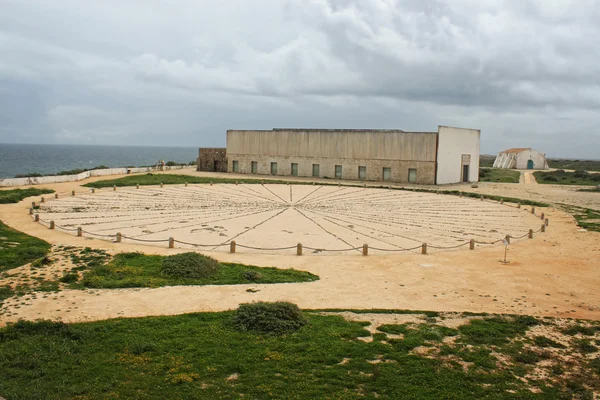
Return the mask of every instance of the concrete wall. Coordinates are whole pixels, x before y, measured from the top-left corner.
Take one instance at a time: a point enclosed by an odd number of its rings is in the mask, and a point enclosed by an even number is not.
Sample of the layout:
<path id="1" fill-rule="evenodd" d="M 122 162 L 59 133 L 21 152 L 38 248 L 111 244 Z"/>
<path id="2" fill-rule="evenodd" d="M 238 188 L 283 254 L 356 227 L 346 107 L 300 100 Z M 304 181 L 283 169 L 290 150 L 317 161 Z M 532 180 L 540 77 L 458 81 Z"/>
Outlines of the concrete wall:
<path id="1" fill-rule="evenodd" d="M 528 161 L 532 160 L 534 164 L 533 169 L 540 170 L 549 168 L 548 167 L 545 154 L 539 152 L 535 150 L 528 150 L 521 152 L 516 155 L 516 169 L 528 169 Z"/>
<path id="2" fill-rule="evenodd" d="M 257 175 L 271 175 L 271 162 L 277 162 L 277 176 L 291 176 L 291 163 L 298 163 L 298 176 L 311 177 L 313 164 L 319 164 L 320 177 L 335 179 L 335 165 L 342 165 L 342 179 L 359 180 L 358 172 L 359 166 L 366 166 L 366 181 L 383 181 L 383 167 L 392 169 L 390 182 L 408 183 L 409 168 L 417 169 L 417 183 L 424 184 L 433 184 L 435 176 L 435 163 L 426 161 L 373 160 L 361 159 L 321 158 L 295 156 L 291 157 L 275 156 L 235 155 L 228 154 L 228 171 L 233 171 L 233 161 L 238 161 L 239 174 L 251 174 L 251 161 L 257 161 Z"/>
<path id="3" fill-rule="evenodd" d="M 197 171 L 222 172 L 227 172 L 227 161 L 226 148 L 199 148 L 199 155 L 197 163 Z"/>
<path id="4" fill-rule="evenodd" d="M 438 126 L 438 135 L 439 141 L 438 145 L 437 172 L 437 184 L 446 184 L 460 182 L 462 181 L 463 164 L 467 165 L 466 159 L 468 159 L 469 171 L 468 181 L 479 181 L 480 130 L 459 128 L 443 126 Z"/>
<path id="5" fill-rule="evenodd" d="M 342 179 L 358 179 L 358 166 L 366 166 L 366 179 L 370 181 L 383 181 L 383 167 L 391 169 L 391 182 L 408 183 L 409 168 L 417 169 L 417 183 L 426 184 L 433 184 L 435 179 L 436 133 L 428 132 L 420 133 L 395 130 L 329 130 L 277 129 L 270 131 L 235 131 L 231 130 L 227 132 L 227 147 L 228 171 L 233 172 L 233 162 L 238 161 L 239 173 L 251 173 L 251 161 L 257 162 L 257 174 L 271 175 L 271 162 L 278 162 L 277 175 L 282 176 L 291 175 L 291 163 L 298 163 L 298 176 L 310 177 L 313 173 L 312 168 L 313 164 L 320 164 L 320 177 L 335 178 L 335 165 L 342 165 Z"/>
<path id="6" fill-rule="evenodd" d="M 141 168 L 111 168 L 86 171 L 79 174 L 71 175 L 45 176 L 41 177 L 19 178 L 14 178 L 0 179 L 0 187 L 24 186 L 68 182 L 74 182 L 86 179 L 90 177 L 114 175 L 132 173 L 156 172 L 155 167 L 143 167 Z M 171 170 L 187 168 L 187 166 L 165 166 L 163 170 Z"/>
<path id="7" fill-rule="evenodd" d="M 293 156 L 323 158 L 393 160 L 435 161 L 436 153 L 435 145 L 437 136 L 435 132 L 405 132 L 398 130 L 359 130 L 276 129 L 269 131 L 251 131 L 231 130 L 227 131 L 227 155 L 237 154 L 281 156 Z"/>
<path id="8" fill-rule="evenodd" d="M 532 160 L 534 163 L 533 169 L 538 170 L 547 169 L 549 168 L 545 154 L 532 149 L 527 149 L 517 153 L 512 152 L 508 153 L 503 152 L 499 153 L 493 165 L 494 168 L 515 169 L 528 169 L 528 161 Z"/>

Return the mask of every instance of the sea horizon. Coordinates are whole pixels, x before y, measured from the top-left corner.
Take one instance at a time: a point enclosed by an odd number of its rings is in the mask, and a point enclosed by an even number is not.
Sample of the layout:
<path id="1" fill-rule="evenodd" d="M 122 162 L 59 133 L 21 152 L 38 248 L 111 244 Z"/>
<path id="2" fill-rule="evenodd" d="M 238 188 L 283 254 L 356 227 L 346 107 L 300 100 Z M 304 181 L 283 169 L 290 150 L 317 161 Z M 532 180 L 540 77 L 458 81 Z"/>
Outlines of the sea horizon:
<path id="1" fill-rule="evenodd" d="M 13 178 L 17 175 L 35 174 L 50 175 L 65 171 L 77 169 L 91 169 L 98 166 L 105 166 L 113 168 L 132 166 L 146 166 L 156 164 L 159 160 L 181 163 L 188 163 L 196 160 L 198 152 L 198 147 L 172 146 L 160 146 L 112 145 L 84 144 L 43 144 L 21 143 L 0 143 L 0 179 L 7 178 Z"/>

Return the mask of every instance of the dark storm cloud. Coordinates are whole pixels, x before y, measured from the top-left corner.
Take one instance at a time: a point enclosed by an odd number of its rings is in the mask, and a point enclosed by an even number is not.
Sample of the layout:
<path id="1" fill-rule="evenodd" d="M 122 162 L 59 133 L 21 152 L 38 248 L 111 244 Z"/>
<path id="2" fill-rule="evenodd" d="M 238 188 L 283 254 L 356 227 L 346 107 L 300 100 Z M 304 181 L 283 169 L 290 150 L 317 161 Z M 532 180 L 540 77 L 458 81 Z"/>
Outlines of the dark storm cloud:
<path id="1" fill-rule="evenodd" d="M 0 0 L 0 142 L 57 142 L 210 146 L 223 145 L 226 128 L 316 127 L 399 128 L 409 130 L 435 130 L 438 124 L 482 128 L 482 152 L 492 153 L 507 147 L 533 146 L 556 156 L 597 157 L 600 93 L 598 5 L 593 0 L 436 0 L 310 0 L 144 1 L 140 0 L 91 2 L 56 0 L 42 3 L 31 0 Z"/>

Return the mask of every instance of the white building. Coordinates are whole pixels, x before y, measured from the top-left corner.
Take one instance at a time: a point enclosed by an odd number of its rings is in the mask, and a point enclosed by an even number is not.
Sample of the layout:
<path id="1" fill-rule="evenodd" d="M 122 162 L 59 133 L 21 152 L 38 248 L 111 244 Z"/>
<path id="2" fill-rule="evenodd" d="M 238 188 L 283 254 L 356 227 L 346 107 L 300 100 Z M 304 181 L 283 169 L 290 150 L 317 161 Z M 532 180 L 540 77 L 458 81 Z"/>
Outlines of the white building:
<path id="1" fill-rule="evenodd" d="M 540 170 L 549 168 L 546 158 L 546 154 L 537 151 L 530 148 L 512 148 L 499 153 L 496 158 L 493 165 L 494 168 L 513 169 L 531 169 Z"/>
<path id="2" fill-rule="evenodd" d="M 227 171 L 233 173 L 314 177 L 424 184 L 446 184 L 460 182 L 478 181 L 480 141 L 480 130 L 439 126 L 436 132 L 407 132 L 399 130 L 347 129 L 288 129 L 258 130 L 227 130 Z M 202 160 L 210 165 L 212 160 Z"/>

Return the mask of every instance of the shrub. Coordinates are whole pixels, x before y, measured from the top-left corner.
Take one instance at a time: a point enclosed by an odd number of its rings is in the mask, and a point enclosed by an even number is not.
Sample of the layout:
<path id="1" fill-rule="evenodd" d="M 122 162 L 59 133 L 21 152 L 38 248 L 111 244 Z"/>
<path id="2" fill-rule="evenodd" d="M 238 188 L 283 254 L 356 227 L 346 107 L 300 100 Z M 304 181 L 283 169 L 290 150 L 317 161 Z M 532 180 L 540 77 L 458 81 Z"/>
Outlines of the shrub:
<path id="1" fill-rule="evenodd" d="M 0 330 L 0 341 L 5 340 L 18 338 L 24 336 L 31 336 L 35 335 L 48 336 L 60 336 L 76 340 L 81 338 L 81 335 L 73 330 L 70 325 L 64 323 L 59 321 L 41 320 L 31 321 L 20 320 L 14 323 L 9 323 L 4 329 Z"/>
<path id="2" fill-rule="evenodd" d="M 254 282 L 258 281 L 262 279 L 262 274 L 259 273 L 261 272 L 249 270 L 243 273 L 243 276 L 246 280 Z"/>
<path id="3" fill-rule="evenodd" d="M 189 252 L 165 257 L 162 263 L 161 269 L 161 273 L 173 277 L 199 279 L 211 277 L 217 273 L 220 267 L 219 262 L 212 258 L 193 252 Z"/>
<path id="4" fill-rule="evenodd" d="M 575 171 L 573 176 L 576 178 L 584 178 L 588 177 L 588 173 L 587 171 L 583 171 L 579 170 L 581 171 Z"/>
<path id="5" fill-rule="evenodd" d="M 234 317 L 234 324 L 237 329 L 243 332 L 250 331 L 279 335 L 296 331 L 300 329 L 308 323 L 306 318 L 297 305 L 287 302 L 257 302 L 255 303 L 246 303 L 239 306 Z"/>
<path id="6" fill-rule="evenodd" d="M 78 274 L 74 273 L 68 273 L 59 279 L 60 282 L 65 283 L 71 283 L 77 281 L 79 278 Z"/>
<path id="7" fill-rule="evenodd" d="M 175 166 L 178 164 L 173 161 L 167 161 L 165 165 L 168 166 Z"/>
<path id="8" fill-rule="evenodd" d="M 550 182 L 557 182 L 561 180 L 557 177 L 558 176 L 553 175 L 544 175 L 542 179 L 545 181 Z"/>

